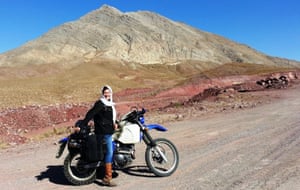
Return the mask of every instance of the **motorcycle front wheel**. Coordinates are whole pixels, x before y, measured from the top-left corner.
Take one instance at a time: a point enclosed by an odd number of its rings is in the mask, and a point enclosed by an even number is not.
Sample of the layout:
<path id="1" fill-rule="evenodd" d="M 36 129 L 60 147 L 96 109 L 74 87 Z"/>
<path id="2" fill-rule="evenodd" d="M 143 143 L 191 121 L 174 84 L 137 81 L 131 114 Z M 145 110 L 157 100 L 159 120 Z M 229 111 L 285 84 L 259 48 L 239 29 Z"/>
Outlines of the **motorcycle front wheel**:
<path id="1" fill-rule="evenodd" d="M 81 156 L 80 153 L 75 153 L 77 154 L 68 154 L 64 161 L 64 174 L 68 181 L 73 184 L 76 185 L 84 185 L 93 183 L 96 179 L 97 176 L 96 175 L 97 169 L 95 168 L 85 168 L 84 165 L 84 161 L 81 160 Z"/>
<path id="2" fill-rule="evenodd" d="M 177 168 L 179 163 L 179 155 L 177 150 L 175 146 L 172 142 L 164 138 L 154 139 L 156 146 L 148 146 L 145 153 L 145 157 L 146 163 L 150 170 L 157 176 L 164 177 L 169 176 L 176 171 Z"/>

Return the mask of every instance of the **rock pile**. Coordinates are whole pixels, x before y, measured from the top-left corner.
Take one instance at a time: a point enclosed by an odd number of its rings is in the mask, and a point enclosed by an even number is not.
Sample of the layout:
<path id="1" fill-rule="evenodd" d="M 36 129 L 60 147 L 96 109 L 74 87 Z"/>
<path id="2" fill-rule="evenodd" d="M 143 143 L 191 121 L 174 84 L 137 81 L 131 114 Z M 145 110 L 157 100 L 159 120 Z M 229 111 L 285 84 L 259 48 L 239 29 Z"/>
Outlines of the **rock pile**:
<path id="1" fill-rule="evenodd" d="M 276 88 L 274 89 L 286 88 L 288 86 L 289 82 L 288 78 L 285 76 L 283 75 L 278 78 L 274 77 L 272 78 L 268 77 L 268 78 L 257 81 L 256 84 L 263 86 L 263 87 L 268 89 L 269 88 Z"/>
<path id="2" fill-rule="evenodd" d="M 219 95 L 222 91 L 223 89 L 216 87 L 212 87 L 214 88 L 210 88 L 206 89 L 202 92 L 194 96 L 190 99 L 189 98 L 188 103 L 195 102 L 199 102 L 210 97 L 214 97 Z"/>

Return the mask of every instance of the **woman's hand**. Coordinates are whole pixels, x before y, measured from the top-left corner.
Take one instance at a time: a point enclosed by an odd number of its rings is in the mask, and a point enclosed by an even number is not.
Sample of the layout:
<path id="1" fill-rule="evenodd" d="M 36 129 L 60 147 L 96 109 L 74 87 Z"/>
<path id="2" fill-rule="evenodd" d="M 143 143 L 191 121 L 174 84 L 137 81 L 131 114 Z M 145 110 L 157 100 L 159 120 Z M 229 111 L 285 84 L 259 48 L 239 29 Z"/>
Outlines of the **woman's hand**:
<path id="1" fill-rule="evenodd" d="M 71 129 L 71 134 L 80 132 L 80 128 L 75 126 L 72 126 Z"/>
<path id="2" fill-rule="evenodd" d="M 114 130 L 117 130 L 119 127 L 117 123 L 114 123 Z"/>

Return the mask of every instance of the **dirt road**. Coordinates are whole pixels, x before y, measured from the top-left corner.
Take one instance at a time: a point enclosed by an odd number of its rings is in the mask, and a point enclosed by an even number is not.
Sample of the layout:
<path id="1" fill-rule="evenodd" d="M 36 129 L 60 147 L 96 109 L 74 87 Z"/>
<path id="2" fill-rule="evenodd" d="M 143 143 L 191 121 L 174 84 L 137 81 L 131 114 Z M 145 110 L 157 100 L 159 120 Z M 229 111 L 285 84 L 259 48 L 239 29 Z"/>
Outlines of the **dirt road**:
<path id="1" fill-rule="evenodd" d="M 273 103 L 231 113 L 223 113 L 203 116 L 199 118 L 165 124 L 169 129 L 168 133 L 161 133 L 157 132 L 151 133 L 156 137 L 162 136 L 172 140 L 176 145 L 180 154 L 180 163 L 177 171 L 172 176 L 164 178 L 155 177 L 147 170 L 144 160 L 144 144 L 137 145 L 137 159 L 130 168 L 123 172 L 119 171 L 115 181 L 119 186 L 113 189 L 131 190 L 176 189 L 215 190 L 232 189 L 241 190 L 245 189 L 264 190 L 268 189 L 285 190 L 296 190 L 300 188 L 300 88 L 297 87 L 284 92 L 284 97 Z M 2 190 L 36 189 L 106 189 L 98 181 L 93 184 L 79 187 L 70 185 L 63 175 L 62 167 L 63 159 L 54 158 L 58 146 L 53 144 L 54 138 L 37 144 L 32 143 L 9 149 L 0 151 L 0 185 Z"/>

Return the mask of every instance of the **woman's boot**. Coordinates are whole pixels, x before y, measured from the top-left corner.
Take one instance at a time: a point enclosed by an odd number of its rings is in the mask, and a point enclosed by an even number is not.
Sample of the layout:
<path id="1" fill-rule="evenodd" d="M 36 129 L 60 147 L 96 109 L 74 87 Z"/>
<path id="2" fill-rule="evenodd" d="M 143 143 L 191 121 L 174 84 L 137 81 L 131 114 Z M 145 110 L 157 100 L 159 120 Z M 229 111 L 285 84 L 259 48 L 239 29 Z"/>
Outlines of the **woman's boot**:
<path id="1" fill-rule="evenodd" d="M 105 166 L 105 176 L 102 181 L 104 185 L 112 187 L 115 186 L 117 186 L 117 184 L 113 182 L 112 181 L 112 164 L 110 163 L 106 163 Z"/>

